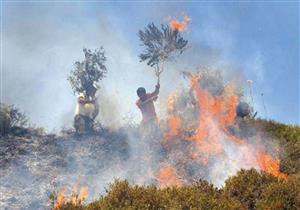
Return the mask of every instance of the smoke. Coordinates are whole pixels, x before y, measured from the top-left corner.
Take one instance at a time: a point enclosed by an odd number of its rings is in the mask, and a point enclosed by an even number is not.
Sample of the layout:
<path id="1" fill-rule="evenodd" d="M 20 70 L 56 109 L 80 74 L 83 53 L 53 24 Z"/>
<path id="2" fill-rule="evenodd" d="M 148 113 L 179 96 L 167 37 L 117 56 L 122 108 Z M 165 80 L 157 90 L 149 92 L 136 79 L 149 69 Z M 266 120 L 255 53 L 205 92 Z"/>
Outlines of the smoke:
<path id="1" fill-rule="evenodd" d="M 0 151 L 4 151 L 0 157 L 1 176 L 0 177 L 2 197 L 0 203 L 2 208 L 23 208 L 27 209 L 48 208 L 52 206 L 49 196 L 52 192 L 56 192 L 65 188 L 70 193 L 74 185 L 87 186 L 89 191 L 88 202 L 93 200 L 105 193 L 105 189 L 115 178 L 126 179 L 135 184 L 155 184 L 159 186 L 177 185 L 189 183 L 201 178 L 207 180 L 220 188 L 226 179 L 242 168 L 253 168 L 262 169 L 257 158 L 258 152 L 262 148 L 270 154 L 274 153 L 274 145 L 264 143 L 272 141 L 261 141 L 265 136 L 259 134 L 255 127 L 249 126 L 243 121 L 237 121 L 237 126 L 223 130 L 218 121 L 210 116 L 205 117 L 212 120 L 207 128 L 208 132 L 215 131 L 214 136 L 210 134 L 207 144 L 202 144 L 192 137 L 195 131 L 190 128 L 207 123 L 200 118 L 198 114 L 206 110 L 199 110 L 194 102 L 199 102 L 198 98 L 185 88 L 180 88 L 174 94 L 175 98 L 171 108 L 168 103 L 164 106 L 169 107 L 165 119 L 161 119 L 160 129 L 152 125 L 147 128 L 139 127 L 133 122 L 119 126 L 120 119 L 113 121 L 114 115 L 118 110 L 117 103 L 105 94 L 107 90 L 102 90 L 97 94 L 103 114 L 99 120 L 109 128 L 98 130 L 94 135 L 88 135 L 80 137 L 67 133 L 63 133 L 59 136 L 50 135 L 27 138 L 1 138 Z M 226 93 L 226 81 L 222 82 L 218 76 L 216 80 L 207 73 L 203 88 L 217 94 L 221 90 Z M 179 115 L 181 122 L 178 132 L 173 132 L 168 121 L 174 113 Z M 242 138 L 246 141 L 241 144 L 232 140 L 233 136 Z M 216 87 L 212 88 L 210 83 L 214 83 Z M 192 139 L 186 139 L 187 135 Z"/>
<path id="2" fill-rule="evenodd" d="M 108 59 L 107 64 L 109 75 L 101 85 L 103 88 L 107 89 L 110 95 L 115 95 L 120 105 L 118 107 L 122 114 L 127 113 L 131 110 L 135 100 L 135 88 L 142 84 L 147 87 L 153 82 L 148 79 L 138 80 L 134 78 L 152 77 L 151 71 L 145 70 L 146 67 L 138 62 L 138 57 L 132 53 L 132 47 L 127 43 L 120 30 L 112 27 L 115 24 L 104 14 L 100 15 L 93 20 L 91 20 L 86 17 L 76 17 L 77 25 L 72 22 L 66 21 L 61 21 L 61 17 L 52 14 L 63 14 L 67 17 L 71 18 L 85 12 L 85 7 L 82 8 L 78 5 L 67 5 L 67 9 L 56 5 L 51 9 L 52 13 L 44 12 L 50 9 L 46 5 L 34 5 L 31 7 L 27 5 L 22 7 L 14 5 L 5 7 L 4 12 L 5 19 L 3 21 L 3 51 L 5 55 L 3 59 L 3 96 L 2 101 L 16 105 L 26 112 L 31 118 L 32 122 L 49 130 L 64 126 L 69 127 L 73 124 L 69 117 L 61 118 L 67 113 L 71 113 L 75 107 L 75 98 L 68 83 L 67 78 L 74 62 L 78 60 L 82 60 L 84 56 L 82 52 L 83 47 L 93 49 L 104 45 Z M 138 119 L 139 114 L 136 110 L 134 117 Z M 130 76 L 127 72 L 131 72 Z"/>
<path id="3" fill-rule="evenodd" d="M 154 90 L 155 78 L 152 69 L 139 61 L 137 55 L 142 49 L 135 49 L 138 45 L 138 37 L 134 37 L 134 42 L 129 42 L 122 28 L 116 26 L 115 20 L 110 16 L 109 11 L 102 11 L 91 19 L 83 14 L 88 13 L 88 8 L 79 4 L 65 4 L 63 8 L 60 4 L 54 4 L 51 8 L 46 4 L 27 4 L 21 5 L 7 4 L 3 10 L 3 53 L 3 82 L 2 86 L 3 96 L 2 101 L 16 105 L 26 112 L 33 123 L 45 128 L 49 131 L 55 128 L 72 126 L 72 118 L 67 116 L 75 109 L 75 97 L 72 93 L 71 88 L 66 79 L 75 61 L 83 59 L 82 47 L 93 49 L 102 46 L 106 49 L 108 74 L 101 84 L 108 93 L 118 101 L 118 118 L 122 118 L 129 113 L 133 117 L 135 122 L 139 122 L 141 118 L 139 111 L 134 108 L 136 99 L 135 91 L 137 87 L 143 86 L 149 91 Z M 195 43 L 182 57 L 171 62 L 166 67 L 166 74 L 162 75 L 162 87 L 161 99 L 169 95 L 176 86 L 181 85 L 173 81 L 179 81 L 181 69 L 191 69 L 200 63 L 205 64 L 214 62 L 220 53 L 217 49 Z M 164 11 L 157 19 L 162 20 L 166 13 Z M 140 28 L 131 28 L 132 35 Z M 60 21 L 63 17 L 70 21 Z"/>
<path id="4" fill-rule="evenodd" d="M 116 129 L 121 127 L 122 121 L 120 110 L 120 106 L 118 101 L 119 99 L 117 95 L 115 95 L 109 94 L 110 91 L 105 90 L 107 89 L 102 88 L 97 95 L 96 99 L 97 98 L 100 109 L 99 108 L 99 113 L 96 119 L 95 120 L 99 122 L 104 126 L 106 127 L 110 127 L 112 129 Z"/>
<path id="5" fill-rule="evenodd" d="M 168 179 L 176 180 L 175 183 L 189 183 L 200 178 L 204 178 L 212 183 L 216 186 L 221 187 L 226 179 L 234 174 L 242 168 L 248 169 L 253 168 L 266 171 L 280 177 L 287 176 L 279 172 L 279 154 L 274 144 L 274 139 L 270 139 L 261 132 L 260 128 L 253 124 L 253 120 L 249 116 L 244 119 L 236 115 L 236 108 L 243 95 L 236 82 L 224 80 L 221 73 L 212 69 L 208 70 L 199 69 L 201 70 L 197 73 L 184 72 L 185 77 L 189 78 L 191 85 L 190 90 L 183 90 L 174 92 L 171 96 L 168 104 L 169 112 L 167 113 L 162 144 L 166 150 L 167 155 L 166 160 L 168 166 L 166 169 L 161 162 L 161 171 L 168 175 Z M 160 180 L 161 185 L 168 185 L 167 180 Z M 173 171 L 171 176 L 169 171 Z"/>
<path id="6" fill-rule="evenodd" d="M 154 183 L 164 185 L 164 170 L 167 165 L 167 175 L 175 176 L 166 178 L 179 183 L 189 183 L 196 179 L 203 178 L 221 187 L 225 180 L 241 168 L 255 168 L 262 169 L 257 160 L 258 155 L 257 151 L 262 148 L 270 154 L 274 149 L 275 145 L 267 145 L 259 139 L 265 138 L 252 127 L 244 128 L 237 123 L 230 134 L 245 139 L 245 144 L 240 145 L 230 141 L 227 133 L 219 127 L 214 118 L 207 128 L 216 131 L 215 142 L 211 141 L 207 143 L 221 149 L 221 153 L 206 153 L 200 145 L 180 136 L 172 136 L 168 141 L 169 147 L 162 144 L 170 129 L 168 123 L 167 98 L 177 89 L 181 98 L 177 102 L 176 114 L 180 115 L 182 121 L 180 135 L 192 135 L 189 125 L 194 129 L 198 124 L 199 111 L 189 92 L 189 81 L 183 80 L 180 72 L 185 71 L 195 73 L 198 65 L 220 70 L 225 81 L 234 77 L 234 83 L 240 87 L 246 79 L 243 75 L 244 68 L 253 70 L 260 82 L 264 80 L 263 56 L 254 52 L 246 66 L 234 61 L 231 50 L 235 39 L 228 31 L 216 27 L 212 23 L 221 17 L 212 15 L 203 19 L 203 27 L 194 34 L 201 42 L 193 43 L 182 56 L 166 64 L 161 80 L 162 89 L 156 107 L 160 117 L 162 133 L 153 137 L 141 136 L 137 125 L 142 117 L 135 105 L 136 97 L 135 92 L 137 87 L 144 86 L 148 92 L 154 89 L 155 79 L 152 69 L 139 61 L 135 47 L 138 43 L 129 43 L 124 31 L 115 24 L 113 16 L 102 10 L 92 20 L 85 16 L 90 12 L 79 4 L 65 4 L 66 7 L 55 6 L 50 8 L 46 6 L 36 4 L 29 6 L 8 6 L 4 8 L 3 45 L 4 58 L 3 63 L 3 101 L 14 104 L 28 113 L 34 123 L 49 130 L 63 126 L 71 127 L 75 105 L 75 98 L 66 79 L 75 61 L 83 59 L 82 47 L 93 48 L 103 45 L 107 56 L 108 77 L 103 80 L 98 97 L 100 108 L 98 119 L 107 129 L 97 136 L 89 136 L 81 138 L 70 136 L 21 139 L 0 140 L 7 142 L 0 145 L 1 152 L 1 192 L 4 192 L 0 205 L 4 208 L 18 208 L 23 207 L 29 209 L 50 207 L 49 193 L 66 187 L 70 190 L 75 183 L 87 185 L 89 189 L 89 201 L 98 197 L 100 193 L 104 193 L 104 187 L 115 178 L 129 179 L 132 183 L 143 184 Z M 225 83 L 219 82 L 213 83 L 208 77 L 201 85 L 213 95 L 219 95 L 223 92 Z M 166 10 L 159 10 L 151 8 L 152 12 L 160 11 L 159 21 L 166 14 Z M 232 31 L 236 31 L 236 24 L 230 24 Z M 194 36 L 186 33 L 188 40 Z M 138 26 L 144 27 L 148 20 Z"/>

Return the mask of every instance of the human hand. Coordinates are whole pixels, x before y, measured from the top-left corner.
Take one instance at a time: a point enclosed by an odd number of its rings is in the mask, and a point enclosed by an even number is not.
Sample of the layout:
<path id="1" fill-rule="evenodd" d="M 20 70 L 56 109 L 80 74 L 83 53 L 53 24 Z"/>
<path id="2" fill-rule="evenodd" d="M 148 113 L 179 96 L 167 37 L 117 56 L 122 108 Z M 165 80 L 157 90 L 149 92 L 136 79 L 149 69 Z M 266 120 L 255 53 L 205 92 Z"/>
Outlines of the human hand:
<path id="1" fill-rule="evenodd" d="M 156 85 L 156 88 L 159 89 L 160 89 L 160 85 L 159 81 Z"/>

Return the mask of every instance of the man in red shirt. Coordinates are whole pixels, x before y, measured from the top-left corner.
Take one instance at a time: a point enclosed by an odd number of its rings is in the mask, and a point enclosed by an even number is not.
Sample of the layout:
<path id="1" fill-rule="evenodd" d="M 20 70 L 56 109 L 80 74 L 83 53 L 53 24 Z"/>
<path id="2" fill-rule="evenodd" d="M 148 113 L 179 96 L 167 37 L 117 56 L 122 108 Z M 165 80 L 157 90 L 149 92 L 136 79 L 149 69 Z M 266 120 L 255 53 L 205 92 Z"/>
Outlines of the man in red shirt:
<path id="1" fill-rule="evenodd" d="M 157 116 L 155 111 L 154 102 L 155 101 L 157 100 L 159 92 L 160 86 L 160 85 L 158 82 L 155 88 L 155 91 L 151 93 L 146 93 L 146 92 L 145 88 L 141 87 L 137 89 L 137 94 L 139 98 L 136 104 L 141 111 L 142 113 L 143 121 L 142 119 L 142 124 L 148 123 L 149 122 L 153 123 L 154 121 L 156 124 L 157 120 Z"/>

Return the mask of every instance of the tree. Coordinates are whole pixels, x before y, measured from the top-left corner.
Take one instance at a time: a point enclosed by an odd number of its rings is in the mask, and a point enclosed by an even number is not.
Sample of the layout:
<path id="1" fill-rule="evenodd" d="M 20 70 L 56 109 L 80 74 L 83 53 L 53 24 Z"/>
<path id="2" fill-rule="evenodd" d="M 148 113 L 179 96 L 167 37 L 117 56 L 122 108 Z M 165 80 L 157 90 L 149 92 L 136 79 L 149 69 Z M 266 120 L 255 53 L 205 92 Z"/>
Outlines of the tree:
<path id="1" fill-rule="evenodd" d="M 105 65 L 106 59 L 105 52 L 102 46 L 100 49 L 96 49 L 93 53 L 90 49 L 83 49 L 85 56 L 85 60 L 81 62 L 77 60 L 74 64 L 75 68 L 71 72 L 68 78 L 74 93 L 84 93 L 88 97 L 94 98 L 97 90 L 99 81 L 103 79 L 107 73 L 107 69 Z"/>
<path id="2" fill-rule="evenodd" d="M 157 76 L 159 81 L 159 75 L 163 72 L 164 62 L 179 53 L 180 55 L 186 48 L 188 41 L 183 39 L 177 29 L 174 30 L 168 26 L 161 25 L 161 30 L 151 22 L 144 30 L 139 30 L 138 35 L 142 44 L 145 48 L 144 52 L 139 55 L 141 62 L 147 61 L 147 65 L 154 67 L 156 76 Z"/>

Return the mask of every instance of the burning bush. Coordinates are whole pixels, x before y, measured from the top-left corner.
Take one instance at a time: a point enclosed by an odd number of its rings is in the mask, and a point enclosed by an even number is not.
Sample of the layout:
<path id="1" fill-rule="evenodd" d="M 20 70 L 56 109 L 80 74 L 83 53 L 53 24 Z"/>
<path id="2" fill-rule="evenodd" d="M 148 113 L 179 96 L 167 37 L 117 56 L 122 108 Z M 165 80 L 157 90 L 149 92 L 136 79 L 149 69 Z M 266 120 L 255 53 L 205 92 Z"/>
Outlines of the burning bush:
<path id="1" fill-rule="evenodd" d="M 258 120 L 257 119 L 256 123 L 258 127 L 263 130 L 274 138 L 278 139 L 279 144 L 281 153 L 280 160 L 280 169 L 285 173 L 289 174 L 293 174 L 300 173 L 300 160 L 299 162 L 300 156 L 300 127 L 295 125 L 286 125 L 272 121 Z"/>
<path id="2" fill-rule="evenodd" d="M 240 202 L 234 199 L 222 195 L 221 192 L 205 181 L 199 181 L 191 185 L 179 187 L 169 187 L 162 189 L 160 189 L 155 186 L 145 186 L 131 185 L 126 181 L 116 180 L 109 188 L 107 191 L 107 195 L 103 196 L 97 201 L 91 203 L 83 207 L 83 209 L 135 209 L 244 209 Z M 70 205 L 69 208 L 61 208 L 64 209 L 74 209 Z"/>
<path id="3" fill-rule="evenodd" d="M 264 172 L 259 172 L 254 169 L 242 170 L 238 172 L 236 176 L 230 177 L 223 188 L 219 189 L 208 183 L 207 181 L 201 180 L 188 185 L 159 188 L 153 185 L 149 186 L 145 186 L 131 185 L 126 181 L 115 180 L 106 191 L 106 195 L 101 196 L 98 200 L 86 205 L 77 205 L 69 203 L 59 208 L 64 210 L 73 209 L 86 209 L 90 210 L 103 209 L 219 209 L 275 209 L 298 209 L 300 202 L 300 182 L 299 177 L 295 176 L 291 177 L 287 180 L 279 179 L 272 175 Z"/>
<path id="4" fill-rule="evenodd" d="M 237 107 L 242 95 L 239 88 L 234 81 L 223 81 L 222 75 L 218 71 L 210 70 L 201 70 L 197 73 L 191 73 L 185 72 L 184 76 L 190 80 L 190 89 L 176 92 L 169 97 L 167 106 L 168 112 L 162 143 L 167 154 L 167 158 L 160 166 L 155 177 L 161 186 L 178 185 L 202 178 L 211 181 L 218 186 L 223 184 L 227 177 L 234 174 L 241 168 L 249 169 L 253 167 L 285 179 L 287 175 L 280 171 L 280 164 L 278 152 L 276 152 L 276 147 L 267 141 L 261 141 L 266 137 L 251 123 L 246 123 L 254 120 L 250 118 L 241 119 L 237 120 Z"/>

